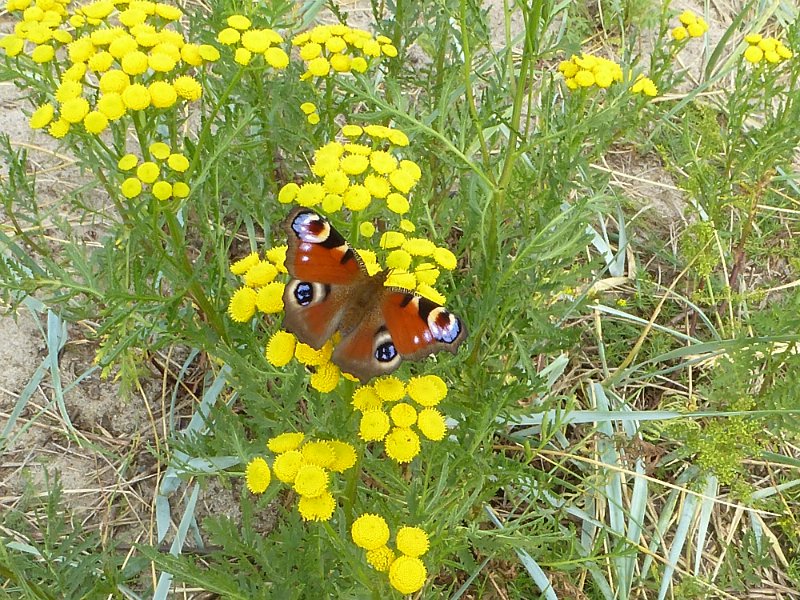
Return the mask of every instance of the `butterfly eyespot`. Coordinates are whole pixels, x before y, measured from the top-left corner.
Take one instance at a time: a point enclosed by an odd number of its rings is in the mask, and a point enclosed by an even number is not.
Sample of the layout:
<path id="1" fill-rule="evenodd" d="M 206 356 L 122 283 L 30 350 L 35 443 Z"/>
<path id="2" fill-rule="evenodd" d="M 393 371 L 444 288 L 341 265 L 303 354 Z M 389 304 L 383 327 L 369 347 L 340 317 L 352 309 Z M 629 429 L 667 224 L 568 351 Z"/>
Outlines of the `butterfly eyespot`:
<path id="1" fill-rule="evenodd" d="M 429 312 L 427 320 L 428 326 L 437 342 L 451 343 L 457 339 L 462 329 L 460 320 L 453 314 L 442 307 L 438 307 Z"/>
<path id="2" fill-rule="evenodd" d="M 398 355 L 396 348 L 391 341 L 387 341 L 378 346 L 375 351 L 375 358 L 380 362 L 388 363 L 393 361 Z"/>
<path id="3" fill-rule="evenodd" d="M 312 284 L 304 282 L 298 283 L 294 291 L 294 296 L 300 306 L 308 306 L 313 300 L 314 293 Z"/>
<path id="4" fill-rule="evenodd" d="M 330 237 L 330 227 L 329 223 L 316 213 L 308 211 L 297 214 L 291 224 L 291 228 L 302 242 L 319 244 L 325 242 Z"/>

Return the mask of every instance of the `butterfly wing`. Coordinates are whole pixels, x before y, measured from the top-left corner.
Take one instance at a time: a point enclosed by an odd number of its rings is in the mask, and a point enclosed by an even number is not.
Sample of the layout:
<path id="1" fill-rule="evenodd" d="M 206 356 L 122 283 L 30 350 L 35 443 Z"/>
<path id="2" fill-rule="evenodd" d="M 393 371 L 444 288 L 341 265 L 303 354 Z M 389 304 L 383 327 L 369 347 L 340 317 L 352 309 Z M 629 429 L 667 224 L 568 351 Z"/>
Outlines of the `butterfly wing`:
<path id="1" fill-rule="evenodd" d="M 288 236 L 287 256 L 285 265 L 292 279 L 285 288 L 283 297 L 285 312 L 283 328 L 292 333 L 302 342 L 318 349 L 336 332 L 347 308 L 349 286 L 356 285 L 368 276 L 358 256 L 326 218 L 309 209 L 298 207 L 289 214 L 283 226 Z"/>
<path id="2" fill-rule="evenodd" d="M 332 360 L 344 371 L 352 374 L 364 382 L 374 377 L 391 373 L 398 368 L 402 360 L 419 360 L 440 350 L 448 350 L 454 353 L 466 337 L 466 328 L 461 320 L 445 308 L 427 299 L 405 290 L 386 287 L 378 303 L 365 314 L 358 327 L 344 336 L 335 349 Z"/>

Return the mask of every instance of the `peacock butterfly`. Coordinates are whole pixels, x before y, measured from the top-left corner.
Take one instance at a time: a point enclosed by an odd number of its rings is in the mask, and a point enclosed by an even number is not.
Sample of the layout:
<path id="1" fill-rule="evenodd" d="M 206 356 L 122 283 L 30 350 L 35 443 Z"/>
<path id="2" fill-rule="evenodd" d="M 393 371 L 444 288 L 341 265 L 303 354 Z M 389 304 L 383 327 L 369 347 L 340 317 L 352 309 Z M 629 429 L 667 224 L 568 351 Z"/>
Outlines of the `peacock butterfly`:
<path id="1" fill-rule="evenodd" d="M 325 217 L 308 208 L 296 207 L 282 224 L 288 236 L 288 247 L 285 265 L 292 279 L 286 287 L 283 296 L 285 311 L 283 327 L 309 346 L 319 350 L 338 330 L 342 338 L 333 351 L 332 361 L 344 371 L 353 375 L 364 383 L 374 377 L 390 373 L 397 369 L 402 360 L 419 360 L 435 352 L 446 349 L 454 353 L 466 337 L 466 329 L 461 319 L 434 302 L 405 289 L 384 286 L 390 271 L 384 270 L 370 277 L 360 257 Z"/>

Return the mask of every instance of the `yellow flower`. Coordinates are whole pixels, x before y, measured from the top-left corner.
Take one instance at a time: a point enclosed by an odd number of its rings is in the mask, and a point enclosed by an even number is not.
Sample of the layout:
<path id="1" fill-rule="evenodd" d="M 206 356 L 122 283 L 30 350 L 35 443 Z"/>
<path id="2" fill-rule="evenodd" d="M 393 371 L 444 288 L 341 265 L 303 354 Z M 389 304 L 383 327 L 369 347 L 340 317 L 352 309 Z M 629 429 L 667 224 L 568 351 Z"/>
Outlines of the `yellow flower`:
<path id="1" fill-rule="evenodd" d="M 104 72 L 111 68 L 115 58 L 107 51 L 100 51 L 90 57 L 87 64 L 90 69 L 96 72 Z"/>
<path id="2" fill-rule="evenodd" d="M 278 47 L 270 47 L 264 52 L 264 56 L 267 63 L 274 68 L 279 69 L 285 69 L 289 63 L 289 57 L 283 49 Z"/>
<path id="3" fill-rule="evenodd" d="M 399 379 L 393 376 L 388 376 L 377 379 L 373 384 L 373 387 L 380 398 L 385 401 L 390 402 L 398 401 L 404 398 L 406 394 L 405 384 Z"/>
<path id="4" fill-rule="evenodd" d="M 175 58 L 163 52 L 156 52 L 150 54 L 148 58 L 148 65 L 153 71 L 160 72 L 168 72 L 175 68 L 177 61 Z"/>
<path id="5" fill-rule="evenodd" d="M 160 3 L 156 3 L 155 8 L 155 14 L 167 20 L 174 21 L 178 20 L 183 16 L 183 12 L 177 7 L 168 4 Z"/>
<path id="6" fill-rule="evenodd" d="M 379 515 L 366 513 L 360 516 L 354 521 L 351 527 L 351 535 L 354 543 L 361 548 L 367 550 L 374 550 L 386 545 L 390 536 L 390 532 L 386 521 Z"/>
<path id="7" fill-rule="evenodd" d="M 87 132 L 93 134 L 97 134 L 103 131 L 108 125 L 108 119 L 106 115 L 99 111 L 95 110 L 89 112 L 84 119 L 84 126 Z"/>
<path id="8" fill-rule="evenodd" d="M 32 60 L 37 63 L 44 63 L 48 62 L 53 59 L 55 53 L 55 49 L 49 45 L 40 45 L 35 48 L 31 55 Z"/>
<path id="9" fill-rule="evenodd" d="M 335 460 L 336 456 L 334 447 L 329 441 L 323 440 L 311 441 L 304 444 L 300 450 L 305 463 L 314 465 L 325 468 L 329 467 Z"/>
<path id="10" fill-rule="evenodd" d="M 267 446 L 269 450 L 276 454 L 282 454 L 282 453 L 298 449 L 306 436 L 301 432 L 286 432 L 270 438 L 267 442 Z"/>
<path id="11" fill-rule="evenodd" d="M 382 53 L 386 56 L 392 58 L 398 56 L 398 50 L 394 45 L 390 44 L 384 44 L 380 46 L 380 48 Z"/>
<path id="12" fill-rule="evenodd" d="M 139 45 L 134 37 L 126 33 L 125 32 L 113 39 L 109 45 L 108 52 L 117 59 L 121 59 L 125 56 L 137 50 Z"/>
<path id="13" fill-rule="evenodd" d="M 382 174 L 387 174 L 397 169 L 398 165 L 397 159 L 389 152 L 377 150 L 371 153 L 370 158 L 370 163 L 375 171 Z"/>
<path id="14" fill-rule="evenodd" d="M 425 566 L 419 558 L 408 556 L 401 556 L 394 560 L 389 568 L 389 580 L 391 585 L 402 594 L 412 594 L 420 590 L 423 586 L 427 577 L 427 572 Z"/>
<path id="15" fill-rule="evenodd" d="M 146 12 L 133 8 L 128 8 L 119 13 L 118 16 L 119 22 L 129 28 L 139 25 L 145 22 L 148 16 Z"/>
<path id="16" fill-rule="evenodd" d="M 399 227 L 402 231 L 410 233 L 414 232 L 416 230 L 416 226 L 410 220 L 406 219 L 401 219 Z"/>
<path id="17" fill-rule="evenodd" d="M 191 76 L 184 75 L 178 77 L 173 81 L 173 85 L 178 96 L 191 101 L 196 101 L 201 97 L 202 91 L 201 85 Z"/>
<path id="18" fill-rule="evenodd" d="M 240 33 L 236 29 L 232 28 L 225 28 L 218 33 L 217 37 L 217 41 L 225 45 L 232 45 L 237 43 L 240 39 Z"/>
<path id="19" fill-rule="evenodd" d="M 394 213 L 401 215 L 407 213 L 410 209 L 410 204 L 406 197 L 396 193 L 390 193 L 386 198 L 387 208 Z M 394 173 L 400 173 L 398 171 Z"/>
<path id="20" fill-rule="evenodd" d="M 234 61 L 243 66 L 248 65 L 251 60 L 252 56 L 251 52 L 245 48 L 239 48 L 236 49 L 234 56 Z"/>
<path id="21" fill-rule="evenodd" d="M 425 283 L 419 283 L 416 287 L 416 292 L 420 295 L 440 305 L 446 304 L 446 297 L 429 284 Z"/>
<path id="22" fill-rule="evenodd" d="M 260 260 L 254 264 L 246 271 L 244 281 L 245 285 L 252 287 L 261 287 L 273 281 L 278 273 L 277 269 L 271 262 L 264 260 Z"/>
<path id="23" fill-rule="evenodd" d="M 407 387 L 408 394 L 414 401 L 423 406 L 428 407 L 432 407 L 438 405 L 446 396 L 448 391 L 447 384 L 439 377 L 435 375 L 416 376 L 409 380 Z"/>
<path id="24" fill-rule="evenodd" d="M 750 45 L 744 52 L 744 59 L 751 63 L 755 64 L 759 62 L 764 56 L 764 52 L 758 46 L 754 45 Z"/>
<path id="25" fill-rule="evenodd" d="M 349 186 L 343 196 L 343 201 L 345 206 L 352 211 L 360 211 L 366 209 L 369 205 L 371 201 L 371 196 L 366 187 L 360 184 L 355 184 L 350 186 Z"/>
<path id="26" fill-rule="evenodd" d="M 454 254 L 449 249 L 438 247 L 433 251 L 433 259 L 446 270 L 453 270 L 457 265 L 457 260 Z"/>
<path id="27" fill-rule="evenodd" d="M 367 238 L 371 237 L 375 233 L 376 229 L 374 223 L 367 221 L 363 221 L 359 226 L 359 231 L 360 235 Z"/>
<path id="28" fill-rule="evenodd" d="M 180 55 L 183 62 L 192 66 L 201 66 L 203 61 L 200 51 L 199 45 L 191 43 L 188 43 L 183 45 L 180 50 Z"/>
<path id="29" fill-rule="evenodd" d="M 433 263 L 428 262 L 424 263 L 420 263 L 415 269 L 414 272 L 418 282 L 430 285 L 433 285 L 438 279 L 440 272 Z"/>
<path id="30" fill-rule="evenodd" d="M 320 56 L 311 60 L 307 64 L 308 72 L 315 76 L 320 77 L 327 76 L 330 70 L 330 63 L 325 57 Z"/>
<path id="31" fill-rule="evenodd" d="M 366 552 L 366 559 L 369 564 L 379 572 L 385 572 L 389 570 L 390 566 L 395 559 L 395 552 L 385 545 Z"/>
<path id="32" fill-rule="evenodd" d="M 302 464 L 302 454 L 297 450 L 291 450 L 280 454 L 276 457 L 273 463 L 273 470 L 277 478 L 285 484 L 293 483 Z"/>
<path id="33" fill-rule="evenodd" d="M 48 132 L 52 137 L 59 139 L 64 137 L 68 132 L 70 128 L 70 123 L 62 118 L 58 118 L 60 119 L 54 121 L 49 125 Z"/>
<path id="34" fill-rule="evenodd" d="M 271 336 L 266 349 L 266 358 L 269 363 L 276 367 L 282 367 L 288 364 L 294 356 L 297 341 L 293 334 L 280 330 Z"/>
<path id="35" fill-rule="evenodd" d="M 397 287 L 407 289 L 412 289 L 417 286 L 417 281 L 415 275 L 411 273 L 403 272 L 399 270 L 393 270 L 387 279 L 386 284 L 391 287 Z"/>
<path id="36" fill-rule="evenodd" d="M 344 172 L 338 169 L 329 172 L 324 175 L 323 184 L 324 187 L 327 192 L 333 194 L 341 194 L 345 192 L 350 184 L 350 180 Z"/>
<path id="37" fill-rule="evenodd" d="M 168 83 L 163 81 L 155 81 L 149 85 L 148 90 L 152 105 L 157 108 L 167 108 L 175 104 L 177 100 L 177 94 L 174 87 Z"/>
<path id="38" fill-rule="evenodd" d="M 95 47 L 90 38 L 86 37 L 81 37 L 69 44 L 68 49 L 68 55 L 71 62 L 75 63 L 86 62 L 95 51 Z"/>
<path id="39" fill-rule="evenodd" d="M 159 160 L 164 160 L 169 156 L 170 152 L 170 147 L 165 143 L 161 142 L 157 142 L 150 145 L 148 149 L 150 154 L 154 157 Z"/>
<path id="40" fill-rule="evenodd" d="M 232 320 L 236 322 L 245 322 L 252 318 L 255 313 L 257 292 L 251 288 L 245 286 L 238 289 L 231 298 L 228 309 L 228 313 Z"/>
<path id="41" fill-rule="evenodd" d="M 419 557 L 426 553 L 429 548 L 429 538 L 425 531 L 418 527 L 403 526 L 398 531 L 396 535 L 396 544 L 398 551 L 405 555 L 413 557 Z"/>
<path id="42" fill-rule="evenodd" d="M 153 195 L 158 199 L 163 201 L 169 199 L 172 195 L 172 184 L 166 181 L 160 180 L 162 181 L 158 181 L 153 185 L 152 190 Z"/>
<path id="43" fill-rule="evenodd" d="M 310 379 L 310 384 L 312 388 L 322 393 L 328 393 L 334 390 L 337 386 L 341 376 L 340 368 L 331 362 L 326 362 L 316 368 Z"/>
<path id="44" fill-rule="evenodd" d="M 300 105 L 301 110 L 304 114 L 308 115 L 315 112 L 316 111 L 316 107 L 314 103 L 310 102 L 305 102 Z"/>
<path id="45" fill-rule="evenodd" d="M 136 51 L 131 52 L 122 57 L 121 64 L 122 70 L 129 75 L 138 75 L 147 71 L 149 64 L 147 55 L 137 49 Z"/>
<path id="46" fill-rule="evenodd" d="M 631 93 L 642 93 L 647 96 L 653 97 L 657 95 L 658 91 L 654 83 L 650 78 L 640 75 L 631 88 Z"/>
<path id="47" fill-rule="evenodd" d="M 260 29 L 253 29 L 244 32 L 241 36 L 241 43 L 246 49 L 255 54 L 264 53 L 270 44 L 270 40 L 266 32 Z"/>
<path id="48" fill-rule="evenodd" d="M 253 266 L 259 262 L 259 255 L 256 251 L 251 253 L 233 263 L 230 267 L 231 272 L 236 275 L 243 275 Z"/>
<path id="49" fill-rule="evenodd" d="M 173 196 L 176 198 L 187 198 L 190 192 L 190 187 L 184 182 L 175 182 L 172 187 Z"/>
<path id="50" fill-rule="evenodd" d="M 431 241 L 424 238 L 408 238 L 403 244 L 402 248 L 408 252 L 413 256 L 431 256 L 434 252 L 436 248 L 435 244 Z"/>
<path id="51" fill-rule="evenodd" d="M 353 58 L 346 54 L 334 54 L 330 59 L 330 64 L 334 71 L 339 72 L 349 72 L 352 68 Z"/>
<path id="52" fill-rule="evenodd" d="M 424 436 L 433 441 L 441 441 L 445 436 L 447 429 L 445 420 L 442 414 L 437 410 L 433 408 L 426 408 L 419 412 L 417 422 L 417 426 Z"/>
<path id="53" fill-rule="evenodd" d="M 123 102 L 128 109 L 133 110 L 145 110 L 150 104 L 150 95 L 148 90 L 144 85 L 136 83 L 125 88 L 121 95 Z"/>
<path id="54" fill-rule="evenodd" d="M 152 183 L 160 176 L 160 168 L 155 162 L 147 161 L 137 167 L 137 177 L 144 183 Z"/>
<path id="55" fill-rule="evenodd" d="M 405 242 L 405 236 L 401 232 L 393 231 L 387 231 L 382 234 L 380 239 L 379 246 L 384 249 L 398 248 Z"/>
<path id="56" fill-rule="evenodd" d="M 375 391 L 373 387 L 368 385 L 369 386 L 362 386 L 355 390 L 352 399 L 352 404 L 356 410 L 363 412 L 370 410 L 378 409 L 382 406 L 382 401 Z"/>
<path id="57" fill-rule="evenodd" d="M 399 463 L 408 463 L 419 454 L 421 449 L 419 437 L 413 430 L 409 428 L 395 427 L 384 439 L 386 454 L 392 459 Z"/>
<path id="58" fill-rule="evenodd" d="M 259 311 L 268 314 L 280 313 L 284 309 L 283 300 L 283 296 L 285 285 L 283 282 L 271 282 L 259 289 L 257 293 L 256 305 Z"/>
<path id="59" fill-rule="evenodd" d="M 138 159 L 136 155 L 129 153 L 121 157 L 117 165 L 120 170 L 124 171 L 128 171 L 134 168 L 138 163 Z"/>
<path id="60" fill-rule="evenodd" d="M 134 177 L 127 178 L 122 184 L 120 188 L 122 193 L 125 197 L 130 199 L 136 197 L 141 193 L 142 189 L 142 184 L 139 179 Z"/>
<path id="61" fill-rule="evenodd" d="M 98 110 L 107 116 L 109 120 L 115 120 L 120 118 L 126 113 L 126 107 L 122 99 L 121 94 L 114 92 L 101 94 L 96 104 L 96 109 Z"/>
<path id="62" fill-rule="evenodd" d="M 347 124 L 341 128 L 341 132 L 345 137 L 352 138 L 356 138 L 360 136 L 363 132 L 363 128 L 359 125 Z"/>
<path id="63" fill-rule="evenodd" d="M 29 124 L 32 129 L 40 129 L 50 124 L 53 118 L 55 110 L 53 104 L 49 103 L 45 103 L 36 109 L 29 119 Z"/>
<path id="64" fill-rule="evenodd" d="M 283 245 L 270 248 L 265 253 L 266 258 L 276 266 L 281 273 L 286 273 L 285 263 L 287 251 L 287 245 Z"/>
<path id="65" fill-rule="evenodd" d="M 409 403 L 400 402 L 393 406 L 390 412 L 391 419 L 397 427 L 409 428 L 417 422 L 417 412 Z"/>
<path id="66" fill-rule="evenodd" d="M 118 70 L 108 70 L 100 77 L 99 84 L 101 92 L 106 93 L 114 92 L 121 93 L 130 83 L 130 78 L 125 72 Z"/>
<path id="67" fill-rule="evenodd" d="M 695 23 L 690 24 L 686 27 L 687 31 L 690 36 L 695 38 L 700 37 L 708 30 L 708 26 L 706 22 L 700 16 Z"/>
<path id="68" fill-rule="evenodd" d="M 379 409 L 373 409 L 364 411 L 361 418 L 359 428 L 359 435 L 363 441 L 380 441 L 385 438 L 390 428 L 390 422 L 389 417 L 386 413 Z"/>
<path id="69" fill-rule="evenodd" d="M 246 485 L 250 492 L 256 494 L 262 494 L 267 488 L 271 480 L 271 475 L 269 467 L 266 461 L 262 457 L 258 457 L 251 460 L 246 467 L 245 473 Z"/>
<path id="70" fill-rule="evenodd" d="M 327 471 L 321 467 L 311 464 L 302 464 L 299 468 L 295 476 L 293 483 L 293 488 L 300 496 L 316 497 L 326 492 L 328 488 L 329 480 Z"/>
<path id="71" fill-rule="evenodd" d="M 335 460 L 327 467 L 334 472 L 341 473 L 355 465 L 357 458 L 355 448 L 349 443 L 338 440 L 332 440 L 330 443 L 333 447 L 335 455 Z"/>
<path id="72" fill-rule="evenodd" d="M 340 210 L 343 204 L 343 199 L 341 195 L 337 194 L 327 194 L 322 203 L 322 209 L 327 213 L 332 213 Z"/>
<path id="73" fill-rule="evenodd" d="M 231 27 L 235 29 L 242 30 L 246 30 L 250 28 L 252 24 L 250 19 L 243 15 L 239 14 L 235 14 L 227 17 L 227 24 Z"/>
<path id="74" fill-rule="evenodd" d="M 409 174 L 412 179 L 416 182 L 420 181 L 421 175 L 421 170 L 418 164 L 411 160 L 405 159 L 400 161 L 399 168 Z"/>
<path id="75" fill-rule="evenodd" d="M 199 48 L 199 52 L 201 57 L 206 61 L 213 62 L 219 59 L 220 55 L 219 50 L 215 47 L 209 44 L 202 44 Z"/>
<path id="76" fill-rule="evenodd" d="M 62 103 L 59 111 L 61 119 L 62 119 L 71 124 L 81 122 L 89 111 L 90 107 L 88 101 L 82 97 L 70 99 Z"/>
<path id="77" fill-rule="evenodd" d="M 330 492 L 326 492 L 314 498 L 303 496 L 299 499 L 297 507 L 300 514 L 304 521 L 329 521 L 336 507 L 336 501 Z"/>
<path id="78" fill-rule="evenodd" d="M 573 78 L 576 83 L 581 87 L 589 87 L 595 84 L 595 77 L 593 73 L 588 70 L 579 70 Z"/>
<path id="79" fill-rule="evenodd" d="M 401 131 L 397 130 L 392 130 L 388 138 L 390 142 L 394 145 L 402 147 L 408 146 L 410 142 L 406 134 Z"/>
<path id="80" fill-rule="evenodd" d="M 87 65 L 84 63 L 77 63 L 66 69 L 62 74 L 62 80 L 67 80 L 78 81 L 82 80 L 87 70 Z"/>
<path id="81" fill-rule="evenodd" d="M 689 25 L 697 21 L 697 17 L 693 11 L 689 10 L 684 10 L 678 17 L 679 21 L 684 25 Z"/>
<path id="82" fill-rule="evenodd" d="M 306 344 L 302 343 L 298 343 L 295 349 L 295 358 L 304 365 L 317 367 L 329 361 L 332 354 L 333 348 L 332 342 L 328 341 L 321 348 L 317 350 Z"/>
<path id="83" fill-rule="evenodd" d="M 389 194 L 391 189 L 389 182 L 386 178 L 373 174 L 369 174 L 364 179 L 364 186 L 374 198 L 386 198 Z"/>
<path id="84" fill-rule="evenodd" d="M 306 183 L 299 187 L 295 200 L 300 206 L 309 207 L 314 206 L 322 201 L 325 196 L 325 189 L 323 185 L 318 183 Z"/>

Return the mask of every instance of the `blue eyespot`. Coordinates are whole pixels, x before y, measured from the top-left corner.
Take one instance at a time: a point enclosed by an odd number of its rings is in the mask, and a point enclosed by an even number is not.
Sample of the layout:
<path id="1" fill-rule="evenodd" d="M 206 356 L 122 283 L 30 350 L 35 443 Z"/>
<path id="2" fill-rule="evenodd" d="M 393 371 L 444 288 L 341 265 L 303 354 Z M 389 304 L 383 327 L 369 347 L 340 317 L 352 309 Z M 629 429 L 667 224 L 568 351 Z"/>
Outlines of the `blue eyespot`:
<path id="1" fill-rule="evenodd" d="M 311 283 L 302 282 L 297 284 L 294 291 L 294 296 L 300 306 L 308 306 L 313 300 L 313 287 Z"/>
<path id="2" fill-rule="evenodd" d="M 375 355 L 376 359 L 380 362 L 391 362 L 398 354 L 396 349 L 394 345 L 390 340 L 381 344 L 376 348 Z"/>

